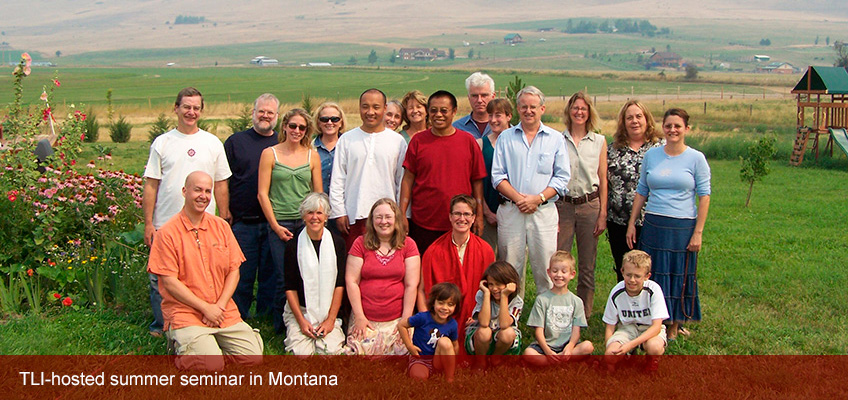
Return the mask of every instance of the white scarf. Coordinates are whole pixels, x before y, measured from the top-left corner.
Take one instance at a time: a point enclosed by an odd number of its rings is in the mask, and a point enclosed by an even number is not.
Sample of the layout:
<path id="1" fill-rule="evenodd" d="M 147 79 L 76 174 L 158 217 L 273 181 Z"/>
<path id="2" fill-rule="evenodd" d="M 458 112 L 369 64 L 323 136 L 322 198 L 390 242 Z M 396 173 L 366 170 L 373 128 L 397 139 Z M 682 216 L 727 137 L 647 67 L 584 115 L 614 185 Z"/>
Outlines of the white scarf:
<path id="1" fill-rule="evenodd" d="M 307 312 L 305 318 L 313 325 L 319 324 L 326 319 L 331 305 L 337 277 L 337 260 L 332 235 L 325 227 L 319 247 L 320 255 L 320 261 L 305 227 L 298 236 L 297 251 L 297 258 L 302 279 Z"/>

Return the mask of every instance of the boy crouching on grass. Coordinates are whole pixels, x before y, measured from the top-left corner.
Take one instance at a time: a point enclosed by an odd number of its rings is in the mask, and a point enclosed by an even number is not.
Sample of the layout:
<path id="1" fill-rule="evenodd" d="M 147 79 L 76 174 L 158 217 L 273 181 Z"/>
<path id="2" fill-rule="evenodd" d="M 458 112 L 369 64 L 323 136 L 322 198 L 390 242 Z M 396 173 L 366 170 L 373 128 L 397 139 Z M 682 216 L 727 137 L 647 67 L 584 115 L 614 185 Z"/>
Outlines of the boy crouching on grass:
<path id="1" fill-rule="evenodd" d="M 606 347 L 605 356 L 618 356 L 627 354 L 640 346 L 648 356 L 663 355 L 667 343 L 666 336 L 666 328 L 661 322 L 669 317 L 662 290 L 657 283 L 648 279 L 651 275 L 651 260 L 648 254 L 640 250 L 632 250 L 624 255 L 622 263 L 622 273 L 624 280 L 616 285 L 611 292 L 604 313 L 603 320 L 606 325 L 605 333 Z M 609 368 L 612 370 L 621 357 L 606 357 Z M 653 357 L 649 359 L 648 370 L 656 370 L 658 360 Z"/>
<path id="2" fill-rule="evenodd" d="M 452 382 L 454 378 L 455 366 L 455 356 L 458 351 L 458 325 L 454 317 L 461 300 L 461 293 L 458 287 L 452 283 L 440 283 L 432 286 L 427 302 L 428 311 L 420 312 L 399 322 L 398 327 L 399 336 L 410 353 L 408 368 L 408 373 L 411 378 L 426 380 L 437 370 L 444 370 L 447 382 Z M 411 339 L 408 331 L 410 327 L 415 328 Z"/>
<path id="3" fill-rule="evenodd" d="M 580 342 L 580 329 L 587 326 L 582 300 L 567 289 L 569 283 L 576 276 L 575 260 L 570 253 L 561 250 L 554 253 L 550 260 L 547 272 L 553 283 L 552 289 L 539 295 L 536 299 L 527 323 L 528 326 L 534 327 L 534 334 L 536 341 L 529 346 L 524 352 L 524 358 L 529 364 L 537 366 L 544 366 L 552 362 L 568 361 L 572 356 L 592 354 L 594 347 L 590 341 Z"/>

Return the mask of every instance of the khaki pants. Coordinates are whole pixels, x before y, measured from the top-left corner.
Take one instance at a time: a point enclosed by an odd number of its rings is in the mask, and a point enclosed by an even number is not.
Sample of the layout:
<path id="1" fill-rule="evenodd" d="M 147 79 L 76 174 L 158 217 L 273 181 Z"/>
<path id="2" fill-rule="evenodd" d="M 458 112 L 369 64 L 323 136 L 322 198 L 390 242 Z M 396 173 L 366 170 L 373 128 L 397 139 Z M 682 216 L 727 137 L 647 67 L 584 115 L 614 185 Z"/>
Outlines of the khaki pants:
<path id="1" fill-rule="evenodd" d="M 547 274 L 547 269 L 550 258 L 556 250 L 556 238 L 558 217 L 556 207 L 550 203 L 541 206 L 532 214 L 524 214 L 512 203 L 503 203 L 498 209 L 498 239 L 499 257 L 508 262 L 517 270 L 521 283 L 518 295 L 524 298 L 525 285 L 524 280 L 527 259 L 529 258 L 530 264 L 535 282 L 537 295 L 547 291 L 553 286 Z"/>
<path id="2" fill-rule="evenodd" d="M 587 319 L 592 315 L 593 301 L 595 289 L 595 273 L 598 240 L 593 233 L 600 211 L 599 198 L 585 203 L 577 205 L 562 201 L 556 203 L 559 216 L 559 230 L 557 244 L 557 249 L 571 252 L 575 237 L 577 244 L 577 285 L 576 294 L 584 303 L 585 315 Z"/>
<path id="3" fill-rule="evenodd" d="M 226 328 L 216 328 L 204 326 L 191 326 L 167 331 L 167 337 L 173 346 L 177 356 L 176 365 L 179 369 L 197 369 L 219 371 L 223 369 L 225 355 L 229 359 L 240 364 L 253 365 L 261 363 L 264 343 L 258 331 L 253 329 L 243 321 Z"/>

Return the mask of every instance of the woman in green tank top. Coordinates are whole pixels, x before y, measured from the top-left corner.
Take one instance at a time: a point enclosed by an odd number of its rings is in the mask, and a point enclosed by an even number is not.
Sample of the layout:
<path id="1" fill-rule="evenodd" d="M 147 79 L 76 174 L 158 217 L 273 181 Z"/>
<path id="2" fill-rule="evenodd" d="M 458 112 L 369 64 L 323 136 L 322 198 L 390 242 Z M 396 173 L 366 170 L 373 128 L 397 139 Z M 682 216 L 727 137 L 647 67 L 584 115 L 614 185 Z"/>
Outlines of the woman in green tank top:
<path id="1" fill-rule="evenodd" d="M 269 234 L 268 238 L 275 269 L 276 291 L 274 305 L 274 323 L 278 332 L 284 329 L 282 316 L 285 299 L 285 291 L 283 279 L 283 261 L 286 242 L 290 240 L 303 225 L 298 208 L 303 199 L 311 192 L 322 192 L 322 182 L 320 157 L 311 144 L 312 121 L 308 113 L 303 109 L 298 108 L 288 111 L 283 118 L 279 143 L 264 150 L 261 155 L 258 173 L 258 200 L 268 221 Z"/>

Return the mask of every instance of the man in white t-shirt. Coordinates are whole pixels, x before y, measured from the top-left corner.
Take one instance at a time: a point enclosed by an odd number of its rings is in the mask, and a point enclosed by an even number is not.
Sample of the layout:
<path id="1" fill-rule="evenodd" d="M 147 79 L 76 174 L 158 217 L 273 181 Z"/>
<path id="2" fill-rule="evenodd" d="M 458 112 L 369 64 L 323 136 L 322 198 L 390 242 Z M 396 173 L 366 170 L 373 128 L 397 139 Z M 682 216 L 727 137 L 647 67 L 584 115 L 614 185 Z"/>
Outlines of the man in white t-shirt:
<path id="1" fill-rule="evenodd" d="M 341 135 L 336 146 L 330 187 L 331 219 L 336 219 L 337 226 L 346 239 L 346 246 L 349 251 L 356 238 L 364 233 L 366 221 L 373 203 L 382 198 L 390 198 L 397 201 L 403 172 L 402 166 L 407 147 L 406 141 L 396 132 L 384 127 L 384 116 L 386 105 L 386 95 L 378 89 L 369 89 L 361 94 L 359 101 L 359 109 L 362 125 Z"/>
<path id="2" fill-rule="evenodd" d="M 197 123 L 204 107 L 202 95 L 196 88 L 189 87 L 180 91 L 177 96 L 174 109 L 178 122 L 176 128 L 157 137 L 152 144 L 144 174 L 145 180 L 142 204 L 145 224 L 144 241 L 148 246 L 152 245 L 156 231 L 181 210 L 184 203 L 182 188 L 186 178 L 192 171 L 204 171 L 214 179 L 213 197 L 205 211 L 215 214 L 216 202 L 220 210 L 219 217 L 229 221 L 229 200 L 227 180 L 231 174 L 222 143 L 217 137 L 198 128 Z M 150 334 L 161 337 L 163 325 L 161 309 L 161 297 L 158 291 L 158 278 L 151 274 L 150 298 L 155 321 L 149 326 Z"/>

